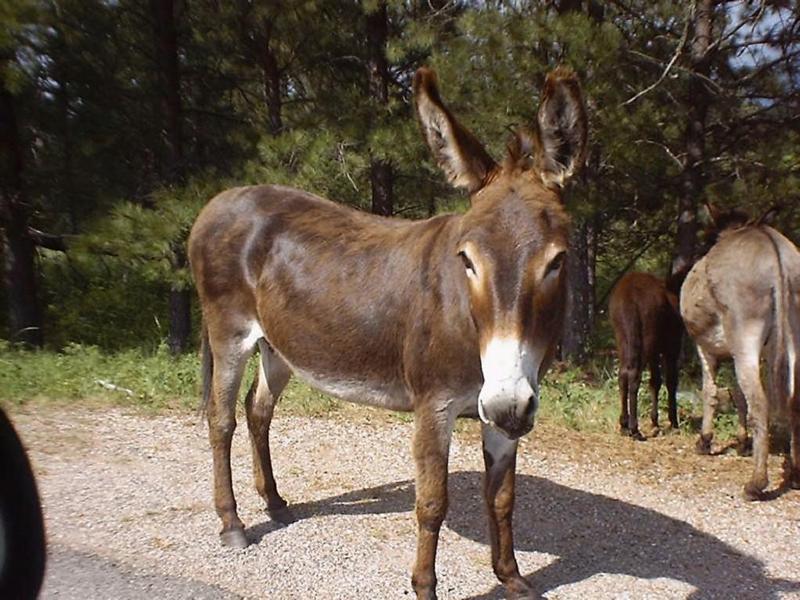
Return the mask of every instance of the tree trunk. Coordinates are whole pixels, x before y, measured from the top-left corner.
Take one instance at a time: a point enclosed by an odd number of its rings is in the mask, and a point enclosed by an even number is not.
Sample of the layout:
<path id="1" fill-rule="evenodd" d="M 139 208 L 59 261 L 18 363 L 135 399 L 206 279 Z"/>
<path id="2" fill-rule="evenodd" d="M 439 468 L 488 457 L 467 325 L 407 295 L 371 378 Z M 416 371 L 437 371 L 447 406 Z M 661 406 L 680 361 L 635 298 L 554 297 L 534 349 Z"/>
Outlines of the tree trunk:
<path id="1" fill-rule="evenodd" d="M 77 196 L 75 192 L 73 165 L 74 146 L 70 119 L 71 101 L 68 83 L 64 68 L 63 57 L 59 56 L 55 59 L 54 70 L 54 77 L 58 87 L 55 95 L 57 103 L 61 129 L 62 152 L 61 175 L 61 190 L 60 195 L 66 205 L 70 232 L 75 235 L 78 231 L 78 219 Z M 58 32 L 62 42 L 59 48 L 64 56 L 68 56 L 67 46 L 62 32 Z"/>
<path id="2" fill-rule="evenodd" d="M 694 260 L 698 231 L 697 216 L 698 203 L 703 194 L 706 178 L 704 171 L 706 118 L 712 101 L 711 94 L 704 79 L 710 74 L 710 58 L 708 54 L 711 41 L 713 17 L 716 0 L 702 0 L 698 3 L 694 17 L 691 56 L 692 74 L 689 81 L 687 102 L 688 118 L 685 135 L 685 143 L 686 157 L 682 174 L 682 193 L 679 201 L 675 256 L 672 268 L 673 273 L 686 269 Z"/>
<path id="3" fill-rule="evenodd" d="M 388 64 L 385 53 L 388 34 L 388 14 L 386 5 L 383 1 L 375 11 L 367 15 L 367 33 L 369 53 L 368 67 L 369 71 L 369 88 L 371 97 L 384 113 L 388 106 L 389 73 Z M 370 179 L 372 191 L 372 213 L 388 216 L 394 214 L 394 170 L 392 162 L 372 156 L 370 162 Z"/>
<path id="4" fill-rule="evenodd" d="M 162 112 L 164 119 L 164 141 L 167 151 L 163 176 L 167 182 L 181 182 L 184 175 L 184 166 L 180 80 L 178 57 L 178 44 L 174 0 L 151 0 L 151 9 L 154 21 L 161 93 Z M 170 318 L 168 344 L 173 355 L 182 352 L 188 348 L 191 327 L 190 292 L 174 282 L 171 287 L 169 297 Z M 186 266 L 185 240 L 181 239 L 172 243 L 173 259 L 171 263 L 174 271 Z"/>
<path id="5" fill-rule="evenodd" d="M 3 230 L 4 284 L 7 297 L 9 335 L 11 340 L 39 347 L 43 346 L 42 314 L 39 302 L 35 246 L 28 234 L 29 207 L 26 201 L 22 174 L 24 165 L 22 145 L 12 96 L 5 86 L 4 72 L 9 59 L 3 57 L 0 61 L 0 162 L 0 224 Z"/>
<path id="6" fill-rule="evenodd" d="M 161 97 L 162 114 L 164 119 L 163 139 L 167 150 L 165 177 L 167 181 L 181 181 L 183 174 L 183 153 L 182 112 L 180 88 L 180 77 L 178 61 L 178 43 L 173 0 L 151 0 L 155 28 Z"/>
<path id="7" fill-rule="evenodd" d="M 587 220 L 574 229 L 572 236 L 567 262 L 568 294 L 561 347 L 561 359 L 568 359 L 577 364 L 583 363 L 587 358 L 589 342 L 595 317 L 594 310 L 596 247 L 596 228 L 594 222 Z"/>
<path id="8" fill-rule="evenodd" d="M 261 60 L 264 79 L 264 92 L 268 115 L 269 132 L 272 136 L 276 136 L 283 130 L 282 115 L 281 76 L 280 70 L 275 53 L 272 47 L 273 22 L 269 19 L 265 19 L 263 25 L 264 36 Z"/>

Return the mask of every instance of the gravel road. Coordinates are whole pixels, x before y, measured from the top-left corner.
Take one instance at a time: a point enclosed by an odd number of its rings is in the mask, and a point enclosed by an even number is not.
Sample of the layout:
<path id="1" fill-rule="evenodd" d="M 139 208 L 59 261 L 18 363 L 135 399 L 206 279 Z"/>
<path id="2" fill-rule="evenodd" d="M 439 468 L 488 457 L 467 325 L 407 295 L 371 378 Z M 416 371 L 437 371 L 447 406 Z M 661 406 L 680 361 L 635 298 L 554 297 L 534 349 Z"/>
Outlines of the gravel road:
<path id="1" fill-rule="evenodd" d="M 211 505 L 211 468 L 205 426 L 197 417 L 179 414 L 154 416 L 118 409 L 28 407 L 10 413 L 31 455 L 43 499 L 51 555 L 42 598 L 89 600 L 95 598 L 412 598 L 409 576 L 415 548 L 410 423 L 364 411 L 350 417 L 319 419 L 277 415 L 273 428 L 273 451 L 279 488 L 299 520 L 285 528 L 269 520 L 252 485 L 249 444 L 242 418 L 234 442 L 233 461 L 238 503 L 252 545 L 242 552 L 223 549 L 217 542 L 218 521 Z M 666 435 L 640 444 L 614 436 L 579 434 L 542 423 L 520 446 L 515 533 L 519 565 L 543 597 L 554 599 L 653 598 L 800 599 L 800 492 L 791 491 L 763 503 L 746 503 L 739 494 L 751 462 L 734 456 L 696 457 L 688 436 Z M 480 490 L 482 459 L 475 425 L 460 425 L 451 450 L 450 509 L 442 534 L 437 563 L 440 599 L 491 599 L 504 597 L 491 571 Z M 771 481 L 780 481 L 780 457 L 770 458 Z"/>

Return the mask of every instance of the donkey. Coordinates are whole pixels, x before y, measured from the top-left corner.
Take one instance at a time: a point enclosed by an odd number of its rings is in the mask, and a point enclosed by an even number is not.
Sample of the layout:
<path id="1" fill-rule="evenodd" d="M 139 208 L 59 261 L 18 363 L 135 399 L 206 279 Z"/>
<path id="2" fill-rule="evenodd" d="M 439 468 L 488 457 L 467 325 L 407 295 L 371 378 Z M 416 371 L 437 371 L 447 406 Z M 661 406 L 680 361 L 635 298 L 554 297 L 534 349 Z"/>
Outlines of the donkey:
<path id="1" fill-rule="evenodd" d="M 366 214 L 295 189 L 268 185 L 231 189 L 212 199 L 197 218 L 189 238 L 189 254 L 204 316 L 205 399 L 213 458 L 215 508 L 222 522 L 221 543 L 240 548 L 248 544 L 237 510 L 231 483 L 230 450 L 235 424 L 235 403 L 246 360 L 259 347 L 260 371 L 245 405 L 253 450 L 255 483 L 270 515 L 283 518 L 288 506 L 277 490 L 270 457 L 269 429 L 276 401 L 292 373 L 318 389 L 346 400 L 414 413 L 413 455 L 416 467 L 417 554 L 411 581 L 418 598 L 435 598 L 435 551 L 448 504 L 447 473 L 450 438 L 456 416 L 478 416 L 482 422 L 482 441 L 486 472 L 484 484 L 494 572 L 512 596 L 532 594 L 532 587 L 519 573 L 513 550 L 512 528 L 517 440 L 532 429 L 539 400 L 538 384 L 552 359 L 563 320 L 566 280 L 564 268 L 570 221 L 561 200 L 561 189 L 586 161 L 587 117 L 577 76 L 561 67 L 547 75 L 534 128 L 521 128 L 512 136 L 503 164 L 496 164 L 475 136 L 460 124 L 441 101 L 434 72 L 424 67 L 414 75 L 413 90 L 421 130 L 435 158 L 451 183 L 470 192 L 471 206 L 464 215 L 445 215 L 415 222 Z"/>
<path id="2" fill-rule="evenodd" d="M 662 381 L 661 371 L 663 367 L 668 395 L 668 415 L 670 426 L 676 430 L 678 425 L 676 395 L 678 380 L 678 361 L 683 333 L 683 326 L 678 309 L 678 294 L 685 272 L 678 272 L 666 281 L 648 273 L 632 272 L 623 276 L 612 292 L 609 302 L 609 316 L 615 335 L 619 364 L 619 385 L 621 408 L 619 423 L 621 432 L 639 440 L 645 440 L 638 427 L 638 393 L 642 372 L 646 365 L 650 371 L 651 419 L 652 427 L 658 430 L 658 397 Z"/>
<path id="3" fill-rule="evenodd" d="M 800 253 L 794 244 L 766 223 L 767 214 L 760 219 L 743 223 L 741 219 L 729 222 L 707 254 L 690 271 L 681 290 L 680 309 L 686 328 L 696 344 L 702 368 L 703 386 L 703 414 L 701 434 L 697 444 L 698 453 L 709 453 L 713 434 L 713 422 L 717 401 L 716 375 L 719 360 L 733 358 L 737 382 L 747 402 L 753 433 L 754 473 L 743 489 L 747 500 L 762 500 L 768 483 L 767 471 L 769 414 L 771 405 L 790 413 L 791 447 L 787 462 L 786 486 L 800 489 L 800 362 L 797 357 L 800 346 Z M 761 357 L 766 359 L 769 394 L 765 393 L 760 374 Z M 712 220 L 719 213 L 710 208 Z"/>

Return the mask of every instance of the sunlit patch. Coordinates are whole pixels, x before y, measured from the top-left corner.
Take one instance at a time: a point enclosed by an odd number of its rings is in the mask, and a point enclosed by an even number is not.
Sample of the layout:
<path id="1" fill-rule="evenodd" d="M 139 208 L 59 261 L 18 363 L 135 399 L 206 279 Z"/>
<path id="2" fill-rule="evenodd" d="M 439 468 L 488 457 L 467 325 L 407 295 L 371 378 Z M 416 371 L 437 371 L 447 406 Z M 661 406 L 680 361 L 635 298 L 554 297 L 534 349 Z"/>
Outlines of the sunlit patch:
<path id="1" fill-rule="evenodd" d="M 618 573 L 596 573 L 590 577 L 575 583 L 560 586 L 550 590 L 543 595 L 547 598 L 591 598 L 595 600 L 609 600 L 645 598 L 689 598 L 700 590 L 685 582 L 663 577 L 650 579 L 631 576 Z"/>
<path id="2" fill-rule="evenodd" d="M 251 351 L 260 338 L 264 337 L 263 331 L 260 325 L 257 321 L 252 321 L 244 338 L 242 339 L 241 344 L 243 351 L 247 352 Z"/>

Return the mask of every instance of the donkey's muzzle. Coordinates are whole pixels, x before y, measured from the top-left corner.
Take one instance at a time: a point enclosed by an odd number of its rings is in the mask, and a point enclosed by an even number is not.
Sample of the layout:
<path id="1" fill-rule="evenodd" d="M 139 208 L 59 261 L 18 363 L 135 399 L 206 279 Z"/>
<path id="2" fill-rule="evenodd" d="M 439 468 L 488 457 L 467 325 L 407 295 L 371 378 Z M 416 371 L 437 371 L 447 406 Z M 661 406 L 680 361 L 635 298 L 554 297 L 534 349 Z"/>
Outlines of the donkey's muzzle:
<path id="1" fill-rule="evenodd" d="M 526 379 L 522 378 L 513 382 L 504 382 L 499 386 L 484 386 L 480 393 L 478 401 L 479 415 L 482 421 L 500 430 L 511 439 L 519 438 L 532 430 L 534 423 L 534 418 L 538 403 L 538 396 Z"/>
<path id="2" fill-rule="evenodd" d="M 533 410 L 529 416 L 526 410 L 526 414 L 522 419 L 512 414 L 502 415 L 496 420 L 492 424 L 512 440 L 522 437 L 531 431 L 534 425 Z M 533 398 L 530 403 L 533 404 Z"/>

